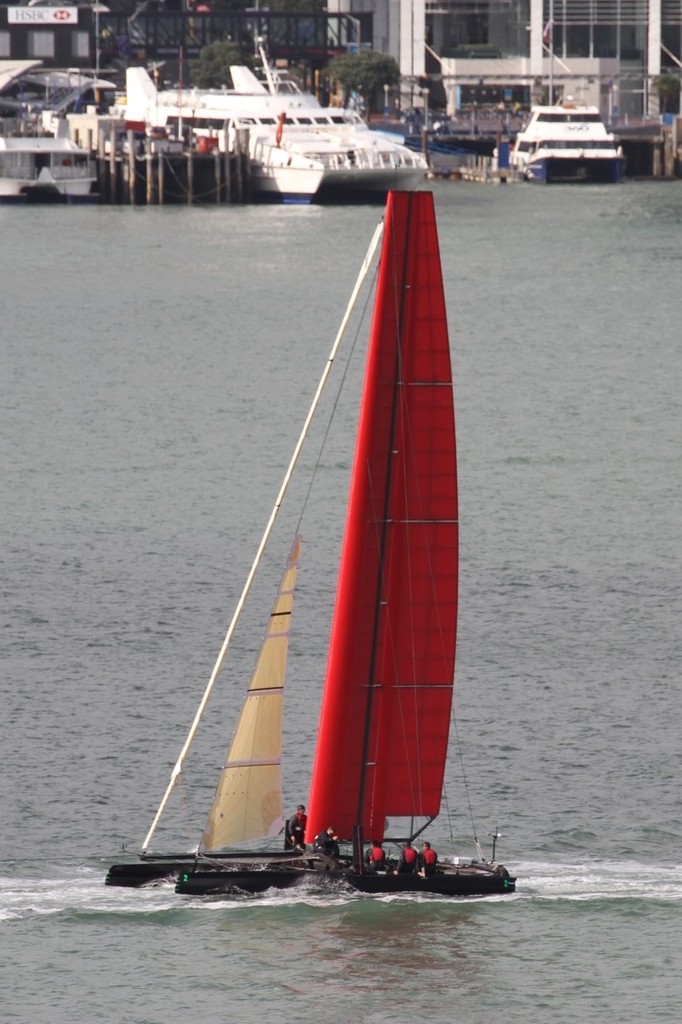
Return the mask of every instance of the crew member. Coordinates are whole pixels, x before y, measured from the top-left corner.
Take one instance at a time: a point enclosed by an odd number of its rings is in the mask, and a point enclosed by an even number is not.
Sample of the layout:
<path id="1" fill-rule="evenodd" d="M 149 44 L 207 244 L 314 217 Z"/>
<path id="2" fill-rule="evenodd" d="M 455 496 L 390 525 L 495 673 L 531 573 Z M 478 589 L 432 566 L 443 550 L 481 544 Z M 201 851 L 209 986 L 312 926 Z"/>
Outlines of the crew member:
<path id="1" fill-rule="evenodd" d="M 329 826 L 325 831 L 318 833 L 314 841 L 314 848 L 319 851 L 329 856 L 337 858 L 339 857 L 338 837 L 333 826 Z"/>
<path id="2" fill-rule="evenodd" d="M 278 149 L 281 145 L 283 133 L 283 128 L 286 122 L 286 112 L 281 112 L 278 116 L 277 120 L 276 135 L 276 145 Z"/>
<path id="3" fill-rule="evenodd" d="M 285 828 L 285 849 L 305 850 L 305 844 L 304 840 L 307 818 L 304 805 L 299 804 L 296 811 L 287 822 Z"/>
<path id="4" fill-rule="evenodd" d="M 435 874 L 438 860 L 436 851 L 432 849 L 430 842 L 425 841 L 422 846 L 422 851 L 419 858 L 419 872 L 423 877 L 427 877 L 431 875 Z"/>
<path id="5" fill-rule="evenodd" d="M 373 839 L 366 855 L 366 859 L 369 869 L 373 871 L 385 870 L 387 865 L 385 852 L 380 841 Z"/>
<path id="6" fill-rule="evenodd" d="M 417 852 L 413 847 L 409 840 L 403 846 L 396 870 L 396 874 L 405 873 L 413 873 L 416 871 L 418 858 Z"/>

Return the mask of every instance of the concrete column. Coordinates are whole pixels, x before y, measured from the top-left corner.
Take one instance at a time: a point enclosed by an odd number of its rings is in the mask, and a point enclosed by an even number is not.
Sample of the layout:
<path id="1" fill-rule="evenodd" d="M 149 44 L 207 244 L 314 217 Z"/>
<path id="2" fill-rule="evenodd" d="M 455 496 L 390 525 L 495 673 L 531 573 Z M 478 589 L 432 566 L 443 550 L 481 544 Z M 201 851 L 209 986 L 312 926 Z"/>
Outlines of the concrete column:
<path id="1" fill-rule="evenodd" d="M 542 77 L 544 65 L 543 36 L 543 0 L 531 0 L 530 13 L 530 72 L 533 77 Z"/>
<path id="2" fill-rule="evenodd" d="M 400 6 L 400 52 L 399 63 L 401 76 L 416 79 L 425 74 L 425 0 L 403 0 Z M 421 105 L 421 94 L 417 81 L 413 84 L 405 83 L 401 89 L 402 95 L 401 104 L 403 108 Z"/>
<path id="3" fill-rule="evenodd" d="M 660 113 L 660 104 L 657 92 L 653 87 L 653 79 L 660 75 L 661 71 L 661 0 L 649 0 L 648 42 L 647 55 L 647 67 L 645 71 L 644 90 L 644 113 L 656 116 Z"/>

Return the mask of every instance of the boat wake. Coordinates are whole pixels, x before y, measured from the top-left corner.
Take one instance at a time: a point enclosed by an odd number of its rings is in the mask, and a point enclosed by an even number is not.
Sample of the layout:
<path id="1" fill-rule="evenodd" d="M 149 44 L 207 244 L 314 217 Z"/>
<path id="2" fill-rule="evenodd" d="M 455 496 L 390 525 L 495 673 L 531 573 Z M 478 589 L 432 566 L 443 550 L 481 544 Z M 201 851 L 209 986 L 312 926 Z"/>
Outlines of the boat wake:
<path id="1" fill-rule="evenodd" d="M 171 882 L 134 890 L 130 889 L 110 889 L 103 885 L 103 869 L 75 865 L 63 869 L 55 868 L 58 874 L 52 877 L 42 877 L 37 875 L 18 877 L 0 876 L 0 921 L 20 919 L 37 915 L 50 915 L 70 913 L 127 913 L 132 912 L 146 914 L 172 909 L 179 904 Z"/>
<path id="2" fill-rule="evenodd" d="M 166 881 L 135 889 L 104 887 L 102 869 L 77 865 L 62 868 L 55 877 L 0 877 L 0 921 L 23 919 L 39 915 L 86 914 L 143 915 L 193 911 L 211 912 L 244 909 L 252 907 L 343 907 L 362 901 L 399 904 L 433 902 L 440 904 L 530 901 L 563 901 L 570 902 L 610 900 L 682 901 L 682 865 L 655 865 L 633 861 L 594 861 L 569 863 L 527 861 L 512 866 L 519 879 L 515 894 L 455 899 L 431 894 L 403 893 L 369 897 L 339 882 L 330 882 L 322 889 L 312 881 L 287 889 L 273 889 L 257 895 L 236 893 L 196 898 L 176 895 L 173 881 Z"/>
<path id="3" fill-rule="evenodd" d="M 580 862 L 523 862 L 513 866 L 512 873 L 518 874 L 517 890 L 512 899 L 533 899 L 561 901 L 585 901 L 611 899 L 630 899 L 666 901 L 682 900 L 682 864 L 654 864 L 650 862 L 585 860 Z"/>

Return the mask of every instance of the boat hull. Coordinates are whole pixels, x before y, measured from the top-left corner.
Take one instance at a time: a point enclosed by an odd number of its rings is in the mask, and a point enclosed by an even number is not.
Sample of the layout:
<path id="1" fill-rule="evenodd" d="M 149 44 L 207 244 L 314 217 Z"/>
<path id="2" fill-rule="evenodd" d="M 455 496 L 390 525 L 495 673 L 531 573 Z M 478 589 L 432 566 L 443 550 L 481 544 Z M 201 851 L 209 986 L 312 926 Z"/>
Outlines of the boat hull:
<path id="1" fill-rule="evenodd" d="M 354 888 L 368 894 L 417 893 L 426 893 L 458 897 L 508 894 L 515 890 L 515 879 L 506 874 L 497 874 L 491 871 L 472 870 L 446 871 L 424 878 L 416 874 L 396 875 L 379 873 L 375 874 L 349 875 L 346 879 Z"/>
<path id="2" fill-rule="evenodd" d="M 441 895 L 460 898 L 510 894 L 515 891 L 515 879 L 502 867 L 492 870 L 480 868 L 447 869 L 425 878 L 417 874 L 396 874 L 392 872 L 362 873 L 346 869 L 327 871 L 316 866 L 278 869 L 191 871 L 181 872 L 176 885 L 176 893 L 196 896 L 228 894 L 242 892 L 257 894 L 271 888 L 282 889 L 304 884 L 313 886 L 339 882 L 368 895 L 415 894 Z"/>
<path id="3" fill-rule="evenodd" d="M 177 878 L 178 874 L 189 867 L 194 863 L 194 857 L 189 856 L 185 859 L 179 858 L 175 860 L 170 859 L 160 861 L 123 863 L 111 865 L 105 878 L 105 884 L 109 886 L 132 888 L 136 888 L 166 880 Z"/>
<path id="4" fill-rule="evenodd" d="M 579 157 L 546 157 L 546 158 L 530 161 L 525 172 L 528 181 L 547 184 L 572 183 L 587 183 L 616 184 L 622 180 L 623 162 L 621 158 L 593 158 L 587 159 Z"/>
<path id="5" fill-rule="evenodd" d="M 104 884 L 111 886 L 135 888 L 165 880 L 177 879 L 178 875 L 193 870 L 197 862 L 195 853 L 186 854 L 144 855 L 138 860 L 114 864 L 109 867 Z M 219 854 L 212 856 L 212 862 L 217 863 L 221 874 L 231 873 L 247 865 L 248 873 L 255 874 L 262 872 L 262 868 L 275 869 L 284 861 L 288 867 L 300 865 L 303 855 L 283 851 L 256 854 L 246 858 L 243 853 Z M 259 863 L 259 868 L 255 869 L 255 863 Z M 220 871 L 222 864 L 226 866 Z"/>
<path id="6" fill-rule="evenodd" d="M 384 168 L 327 168 L 315 198 L 315 202 L 385 202 L 387 194 L 390 190 L 415 191 L 424 183 L 426 172 L 425 167 L 404 165 Z"/>
<path id="7" fill-rule="evenodd" d="M 44 203 L 82 203 L 97 202 L 99 198 L 98 194 L 90 192 L 95 180 L 91 179 L 84 184 L 78 183 L 78 187 L 72 187 L 73 183 L 66 187 L 59 184 L 36 184 L 35 181 L 7 180 L 0 180 L 0 203 L 5 204 Z"/>

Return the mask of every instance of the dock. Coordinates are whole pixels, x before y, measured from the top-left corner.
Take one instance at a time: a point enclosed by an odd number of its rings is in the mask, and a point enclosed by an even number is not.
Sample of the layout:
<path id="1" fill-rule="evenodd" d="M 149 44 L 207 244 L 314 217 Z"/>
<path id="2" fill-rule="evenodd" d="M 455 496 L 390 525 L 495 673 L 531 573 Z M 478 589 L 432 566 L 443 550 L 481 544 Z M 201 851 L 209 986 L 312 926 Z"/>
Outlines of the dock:
<path id="1" fill-rule="evenodd" d="M 221 151 L 217 138 L 190 135 L 184 140 L 166 138 L 162 133 L 141 134 L 125 127 L 125 123 L 117 118 L 91 114 L 68 116 L 71 137 L 83 148 L 90 152 L 96 168 L 100 203 L 119 205 L 240 204 L 252 202 L 251 172 L 247 141 L 242 139 L 234 151 Z"/>

